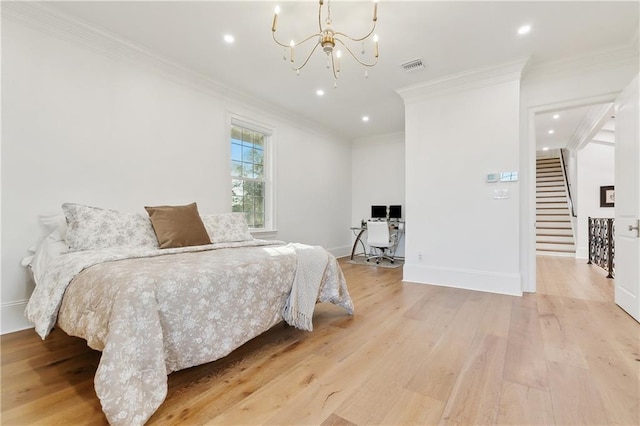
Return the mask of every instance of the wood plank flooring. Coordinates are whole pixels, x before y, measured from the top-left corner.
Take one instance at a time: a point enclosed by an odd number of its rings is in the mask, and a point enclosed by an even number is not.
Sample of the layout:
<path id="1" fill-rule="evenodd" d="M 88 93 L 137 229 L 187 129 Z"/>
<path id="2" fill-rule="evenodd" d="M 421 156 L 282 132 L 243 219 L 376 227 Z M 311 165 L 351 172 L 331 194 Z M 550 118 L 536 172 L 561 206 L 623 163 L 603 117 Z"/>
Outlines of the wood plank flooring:
<path id="1" fill-rule="evenodd" d="M 613 304 L 613 281 L 605 278 L 605 272 L 578 259 L 542 256 L 538 258 L 538 292 L 521 298 L 401 282 L 402 271 L 341 263 L 356 307 L 356 315 L 348 318 L 341 309 L 328 304 L 318 305 L 314 319 L 314 332 L 306 333 L 280 324 L 219 361 L 170 374 L 168 398 L 150 420 L 149 425 L 242 424 L 392 425 L 409 424 L 528 424 L 553 425 L 601 424 L 640 425 L 640 325 Z M 88 348 L 83 340 L 71 337 L 56 329 L 46 341 L 41 341 L 31 329 L 1 337 L 1 423 L 8 425 L 107 424 L 92 385 L 100 354 Z"/>

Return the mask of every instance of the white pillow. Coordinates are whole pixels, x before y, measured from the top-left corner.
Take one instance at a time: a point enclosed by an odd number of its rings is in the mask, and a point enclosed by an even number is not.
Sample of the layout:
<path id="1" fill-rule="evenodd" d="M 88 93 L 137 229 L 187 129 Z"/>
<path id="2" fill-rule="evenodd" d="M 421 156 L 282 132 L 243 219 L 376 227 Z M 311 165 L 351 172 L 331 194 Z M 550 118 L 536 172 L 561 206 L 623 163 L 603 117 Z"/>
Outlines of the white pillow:
<path id="1" fill-rule="evenodd" d="M 201 217 L 211 241 L 213 243 L 235 242 L 253 240 L 253 238 L 249 231 L 248 225 L 244 213 L 222 213 L 224 214 L 205 215 Z"/>
<path id="2" fill-rule="evenodd" d="M 66 217 L 67 225 L 66 240 L 69 246 L 70 251 L 90 250 L 121 246 L 136 246 L 158 248 L 158 242 L 148 215 L 140 213 L 128 213 L 98 208 L 72 203 L 66 203 L 61 205 Z"/>
<path id="3" fill-rule="evenodd" d="M 30 263 L 30 265 L 36 285 L 40 283 L 40 279 L 49 266 L 52 261 L 59 256 L 68 252 L 69 248 L 59 230 L 54 230 L 51 234 L 44 239 L 39 245 Z"/>
<path id="4" fill-rule="evenodd" d="M 54 213 L 45 213 L 38 215 L 38 220 L 40 227 L 40 233 L 36 241 L 29 249 L 29 251 L 34 252 L 44 239 L 48 237 L 52 232 L 57 231 L 63 238 L 66 233 L 67 224 L 64 214 L 58 212 Z"/>

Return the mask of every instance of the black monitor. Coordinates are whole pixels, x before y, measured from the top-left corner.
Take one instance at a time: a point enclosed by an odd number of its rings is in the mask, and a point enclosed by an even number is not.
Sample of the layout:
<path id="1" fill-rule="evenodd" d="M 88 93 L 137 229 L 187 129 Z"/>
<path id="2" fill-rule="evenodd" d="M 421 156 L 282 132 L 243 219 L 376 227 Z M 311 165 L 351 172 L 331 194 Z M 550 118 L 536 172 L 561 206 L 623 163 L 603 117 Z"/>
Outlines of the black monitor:
<path id="1" fill-rule="evenodd" d="M 402 217 L 402 209 L 401 205 L 390 205 L 389 208 L 389 219 L 401 219 Z"/>
<path id="2" fill-rule="evenodd" d="M 386 219 L 387 215 L 387 206 L 379 205 L 372 205 L 371 208 L 371 218 L 375 219 L 379 219 L 383 218 Z"/>

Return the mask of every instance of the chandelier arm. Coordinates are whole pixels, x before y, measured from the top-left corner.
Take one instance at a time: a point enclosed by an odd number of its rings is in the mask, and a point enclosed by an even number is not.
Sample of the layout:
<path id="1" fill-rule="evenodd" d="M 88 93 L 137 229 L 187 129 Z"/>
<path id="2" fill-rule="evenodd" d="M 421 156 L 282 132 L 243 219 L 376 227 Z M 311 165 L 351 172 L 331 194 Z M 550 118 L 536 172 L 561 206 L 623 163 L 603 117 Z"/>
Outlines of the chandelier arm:
<path id="1" fill-rule="evenodd" d="M 299 46 L 306 42 L 307 41 L 315 37 L 319 37 L 322 36 L 322 33 L 317 33 L 309 36 L 303 40 L 297 43 L 295 43 L 295 46 Z"/>
<path id="2" fill-rule="evenodd" d="M 334 77 L 334 80 L 337 80 L 338 78 L 335 67 L 334 60 L 333 51 L 330 55 L 331 59 L 331 66 Z"/>
<path id="3" fill-rule="evenodd" d="M 353 38 L 346 34 L 341 32 L 335 32 L 334 36 L 340 35 L 345 37 L 355 42 L 363 41 L 364 40 L 371 36 L 375 30 L 376 26 L 375 20 L 372 29 L 364 36 L 360 38 Z"/>
<path id="4" fill-rule="evenodd" d="M 275 31 L 272 31 L 273 40 L 279 45 L 286 48 L 291 46 L 289 45 L 284 44 L 277 40 L 275 35 Z"/>
<path id="5" fill-rule="evenodd" d="M 321 12 L 323 4 L 322 2 L 319 2 L 318 20 L 320 34 L 323 30 L 322 25 Z"/>
<path id="6" fill-rule="evenodd" d="M 305 60 L 300 67 L 292 67 L 293 70 L 298 71 L 302 69 L 308 62 L 315 51 L 320 44 L 318 41 L 314 47 L 306 58 Z"/>
<path id="7" fill-rule="evenodd" d="M 303 40 L 297 43 L 294 42 L 294 47 L 302 45 L 302 44 L 311 39 L 315 37 L 318 37 L 322 35 L 321 33 L 317 33 L 309 36 Z M 275 32 L 272 32 L 273 38 L 276 43 L 281 46 L 286 48 L 293 47 L 289 44 L 285 44 L 278 41 L 275 36 Z"/>
<path id="8" fill-rule="evenodd" d="M 372 67 L 376 65 L 378 61 L 378 59 L 376 56 L 373 63 L 366 63 L 360 60 L 343 41 L 337 38 L 335 40 L 337 41 L 344 46 L 344 47 L 355 60 L 362 65 L 368 67 Z"/>

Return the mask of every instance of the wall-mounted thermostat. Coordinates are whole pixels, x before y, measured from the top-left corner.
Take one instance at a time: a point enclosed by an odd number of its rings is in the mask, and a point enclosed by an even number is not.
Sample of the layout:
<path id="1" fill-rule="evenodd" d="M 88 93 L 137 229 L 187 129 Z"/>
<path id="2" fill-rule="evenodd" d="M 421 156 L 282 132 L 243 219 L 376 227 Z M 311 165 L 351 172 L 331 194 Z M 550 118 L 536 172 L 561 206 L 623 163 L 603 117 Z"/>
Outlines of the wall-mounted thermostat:
<path id="1" fill-rule="evenodd" d="M 503 182 L 513 182 L 518 181 L 518 172 L 516 171 L 512 171 L 510 172 L 501 172 L 500 175 L 500 181 Z"/>
<path id="2" fill-rule="evenodd" d="M 486 176 L 486 182 L 498 182 L 499 178 L 499 174 L 497 173 L 488 173 Z"/>

